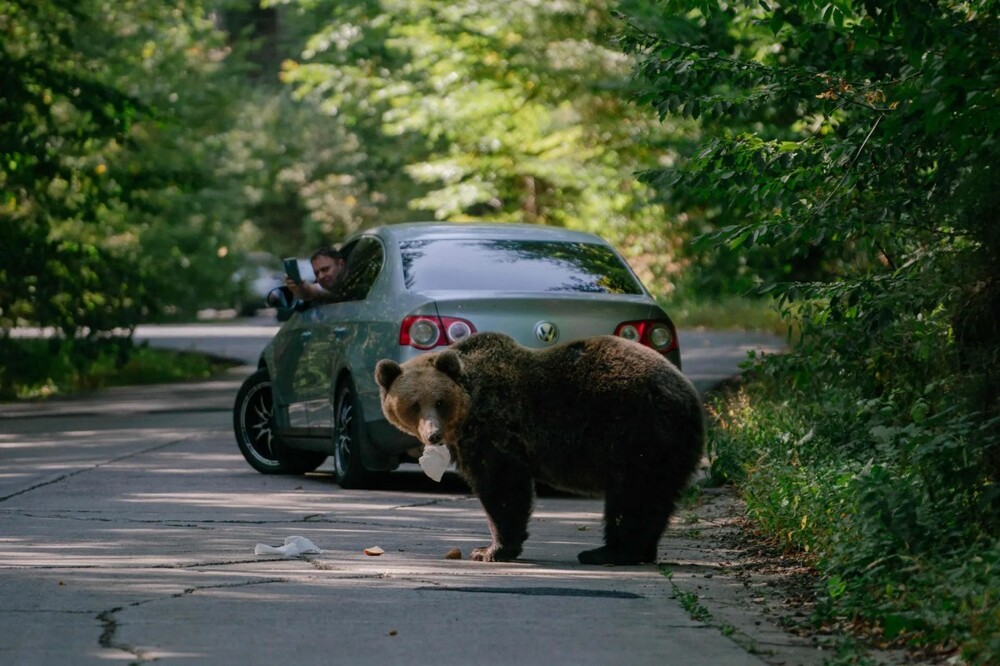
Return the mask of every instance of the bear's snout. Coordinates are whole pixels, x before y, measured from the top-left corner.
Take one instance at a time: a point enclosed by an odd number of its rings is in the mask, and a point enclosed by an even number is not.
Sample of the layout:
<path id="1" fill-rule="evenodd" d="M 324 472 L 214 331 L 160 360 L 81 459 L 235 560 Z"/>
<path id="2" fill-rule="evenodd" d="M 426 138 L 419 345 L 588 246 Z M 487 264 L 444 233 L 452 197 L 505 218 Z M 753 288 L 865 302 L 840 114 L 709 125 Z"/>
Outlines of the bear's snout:
<path id="1" fill-rule="evenodd" d="M 418 428 L 418 434 L 419 438 L 424 444 L 439 445 L 443 442 L 444 434 L 440 422 L 435 419 L 421 419 Z"/>

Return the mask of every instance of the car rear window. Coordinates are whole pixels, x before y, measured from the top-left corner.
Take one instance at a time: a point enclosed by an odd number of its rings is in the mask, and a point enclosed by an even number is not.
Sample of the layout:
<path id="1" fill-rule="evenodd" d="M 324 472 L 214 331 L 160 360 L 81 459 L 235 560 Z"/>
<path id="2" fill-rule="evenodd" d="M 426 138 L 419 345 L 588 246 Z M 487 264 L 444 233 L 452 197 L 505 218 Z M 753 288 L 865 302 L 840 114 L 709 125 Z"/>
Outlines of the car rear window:
<path id="1" fill-rule="evenodd" d="M 590 243 L 529 240 L 491 239 L 437 239 L 404 241 L 400 244 L 405 284 L 408 290 L 419 291 L 454 290 L 536 292 L 580 292 L 626 294 L 643 294 L 642 287 L 617 254 L 608 247 Z"/>

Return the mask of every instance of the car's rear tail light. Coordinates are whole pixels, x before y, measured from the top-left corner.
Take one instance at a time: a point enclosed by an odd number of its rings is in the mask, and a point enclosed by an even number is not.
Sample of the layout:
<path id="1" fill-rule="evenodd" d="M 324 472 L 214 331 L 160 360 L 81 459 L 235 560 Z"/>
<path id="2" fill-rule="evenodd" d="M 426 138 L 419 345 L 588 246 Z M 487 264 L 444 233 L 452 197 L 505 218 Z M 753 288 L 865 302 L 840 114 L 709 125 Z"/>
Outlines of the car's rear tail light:
<path id="1" fill-rule="evenodd" d="M 472 325 L 467 321 L 460 319 L 451 319 L 445 318 L 444 324 L 446 337 L 450 343 L 458 342 L 467 338 L 474 332 Z"/>
<path id="2" fill-rule="evenodd" d="M 400 330 L 399 345 L 404 346 L 410 346 L 423 350 L 431 349 L 440 346 L 446 346 L 465 339 L 476 332 L 475 327 L 469 321 L 459 318 L 416 315 L 404 318 Z"/>
<path id="3" fill-rule="evenodd" d="M 404 335 L 408 338 L 405 342 L 401 339 L 401 343 L 408 344 L 420 348 L 430 348 L 436 346 L 441 335 L 441 330 L 436 320 L 428 318 L 414 318 L 408 327 L 404 326 L 401 336 Z"/>
<path id="4" fill-rule="evenodd" d="M 615 335 L 640 343 L 664 354 L 678 348 L 676 332 L 671 322 L 663 320 L 640 320 L 620 323 L 615 331 Z"/>

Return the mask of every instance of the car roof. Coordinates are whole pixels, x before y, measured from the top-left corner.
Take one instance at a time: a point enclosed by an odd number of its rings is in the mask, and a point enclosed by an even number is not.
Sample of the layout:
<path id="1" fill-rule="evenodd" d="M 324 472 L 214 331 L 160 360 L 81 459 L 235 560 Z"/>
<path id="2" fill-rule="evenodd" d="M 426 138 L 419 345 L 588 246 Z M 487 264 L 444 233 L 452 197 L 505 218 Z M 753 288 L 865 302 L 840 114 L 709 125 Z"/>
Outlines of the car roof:
<path id="1" fill-rule="evenodd" d="M 593 234 L 556 227 L 535 224 L 513 223 L 457 222 L 453 223 L 437 222 L 416 222 L 386 225 L 365 230 L 356 235 L 375 234 L 387 240 L 397 242 L 419 239 L 462 239 L 493 238 L 597 243 L 604 245 L 609 245 L 605 240 Z"/>

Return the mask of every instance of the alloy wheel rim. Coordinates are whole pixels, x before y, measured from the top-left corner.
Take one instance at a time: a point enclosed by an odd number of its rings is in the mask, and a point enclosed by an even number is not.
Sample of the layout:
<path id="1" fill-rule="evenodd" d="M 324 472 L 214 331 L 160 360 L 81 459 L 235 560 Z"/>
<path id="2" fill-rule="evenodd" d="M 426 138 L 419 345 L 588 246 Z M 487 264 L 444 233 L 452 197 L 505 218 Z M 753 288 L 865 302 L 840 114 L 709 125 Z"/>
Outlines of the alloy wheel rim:
<path id="1" fill-rule="evenodd" d="M 273 410 L 269 384 L 262 384 L 248 397 L 244 404 L 244 429 L 246 440 L 253 455 L 262 462 L 271 465 L 278 464 L 273 451 L 273 437 L 272 418 Z"/>
<path id="2" fill-rule="evenodd" d="M 335 460 L 340 473 L 345 473 L 352 456 L 352 441 L 351 430 L 353 419 L 353 408 L 349 391 L 345 391 L 341 396 L 340 406 L 338 410 L 338 422 Z"/>

